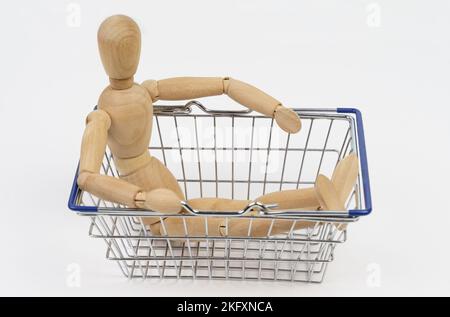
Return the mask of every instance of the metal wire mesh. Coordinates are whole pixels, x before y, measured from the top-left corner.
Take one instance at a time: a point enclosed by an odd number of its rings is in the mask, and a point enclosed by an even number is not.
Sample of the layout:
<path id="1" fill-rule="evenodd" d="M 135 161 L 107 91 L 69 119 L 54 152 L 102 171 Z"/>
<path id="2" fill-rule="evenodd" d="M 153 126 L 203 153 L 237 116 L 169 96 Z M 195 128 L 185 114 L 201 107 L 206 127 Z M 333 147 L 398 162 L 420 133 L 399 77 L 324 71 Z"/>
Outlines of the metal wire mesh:
<path id="1" fill-rule="evenodd" d="M 194 215 L 190 214 L 164 215 L 134 210 L 96 198 L 89 193 L 78 190 L 77 203 L 81 206 L 98 206 L 96 213 L 80 213 L 91 218 L 90 236 L 103 239 L 107 246 L 106 258 L 116 262 L 126 277 L 190 278 L 301 281 L 306 282 L 322 282 L 328 263 L 332 262 L 335 246 L 346 241 L 347 224 L 357 218 L 298 216 L 286 214 L 258 214 L 232 215 L 224 217 L 223 235 L 215 235 L 208 232 L 208 223 L 214 215 Z M 357 150 L 355 127 L 352 117 L 332 111 L 317 111 L 307 110 L 297 111 L 301 117 L 303 126 L 300 133 L 291 135 L 281 131 L 273 119 L 245 112 L 211 111 L 194 101 L 184 106 L 155 106 L 155 112 L 152 141 L 149 147 L 150 153 L 161 160 L 176 177 L 187 198 L 214 197 L 241 199 L 253 199 L 268 192 L 313 186 L 319 173 L 330 176 L 338 162 L 348 154 Z M 185 233 L 171 236 L 164 227 L 168 220 L 175 217 L 181 219 Z M 362 200 L 359 179 L 346 205 L 348 209 L 361 208 Z M 248 234 L 238 236 L 229 234 L 229 223 L 238 219 L 248 224 Z M 104 174 L 119 177 L 112 154 L 107 151 L 102 167 Z M 193 217 L 201 219 L 205 229 L 201 234 L 191 235 L 189 224 Z M 157 233 L 143 223 L 150 215 L 160 217 L 161 232 Z M 251 234 L 256 221 L 266 223 L 267 233 L 256 237 Z M 282 232 L 271 231 L 281 221 L 288 222 L 288 228 Z M 194 105 L 199 107 L 200 111 L 193 110 Z"/>

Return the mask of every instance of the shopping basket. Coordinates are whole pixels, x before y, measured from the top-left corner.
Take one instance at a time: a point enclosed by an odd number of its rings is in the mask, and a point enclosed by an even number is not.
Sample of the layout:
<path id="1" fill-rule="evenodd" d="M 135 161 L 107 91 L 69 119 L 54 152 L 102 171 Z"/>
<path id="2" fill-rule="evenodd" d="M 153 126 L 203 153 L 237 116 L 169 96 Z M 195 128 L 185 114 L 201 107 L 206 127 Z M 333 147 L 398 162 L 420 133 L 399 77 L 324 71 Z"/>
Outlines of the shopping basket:
<path id="1" fill-rule="evenodd" d="M 359 110 L 352 108 L 324 109 L 294 109 L 302 119 L 302 130 L 296 134 L 284 133 L 272 119 L 249 111 L 210 110 L 197 101 L 191 101 L 184 105 L 154 105 L 154 123 L 149 151 L 166 165 L 176 177 L 187 198 L 215 197 L 251 200 L 265 193 L 279 190 L 312 187 L 319 173 L 330 176 L 338 162 L 350 153 L 358 153 L 360 170 L 357 182 L 346 205 L 347 211 L 295 210 L 280 210 L 273 206 L 254 202 L 242 210 L 226 213 L 209 210 L 195 210 L 185 202 L 181 203 L 185 212 L 174 215 L 128 208 L 98 198 L 78 188 L 75 175 L 68 205 L 70 209 L 90 219 L 89 236 L 101 239 L 106 243 L 106 258 L 117 263 L 125 276 L 131 278 L 171 278 L 299 281 L 317 283 L 323 281 L 327 266 L 333 259 L 336 246 L 346 241 L 348 225 L 371 213 L 372 206 L 362 119 Z M 248 223 L 248 234 L 238 236 L 228 235 L 228 224 L 238 218 Z M 219 216 L 226 220 L 223 236 L 208 234 L 207 221 Z M 164 223 L 175 216 L 184 226 L 184 234 L 170 236 L 164 229 Z M 205 234 L 194 236 L 189 234 L 189 217 L 203 217 L 205 225 Z M 112 154 L 107 149 L 102 166 L 102 173 L 118 177 Z M 267 235 L 255 237 L 251 235 L 252 225 L 256 219 L 269 222 Z M 287 219 L 293 223 L 287 232 L 271 234 L 274 222 Z M 145 217 L 160 217 L 162 231 L 156 235 L 145 223 Z M 300 229 L 295 229 L 298 222 L 310 223 Z"/>

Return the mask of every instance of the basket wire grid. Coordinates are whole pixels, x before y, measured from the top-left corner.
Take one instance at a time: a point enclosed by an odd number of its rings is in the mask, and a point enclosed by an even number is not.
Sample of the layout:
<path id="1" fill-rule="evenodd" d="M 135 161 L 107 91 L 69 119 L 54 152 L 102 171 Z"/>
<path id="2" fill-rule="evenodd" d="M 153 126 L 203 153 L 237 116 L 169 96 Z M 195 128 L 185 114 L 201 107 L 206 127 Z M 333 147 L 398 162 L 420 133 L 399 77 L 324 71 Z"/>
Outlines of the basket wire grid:
<path id="1" fill-rule="evenodd" d="M 91 219 L 89 236 L 105 240 L 107 248 L 105 258 L 117 262 L 123 274 L 130 278 L 191 278 L 294 281 L 318 283 L 323 281 L 328 263 L 333 262 L 335 246 L 346 241 L 347 224 L 358 220 L 359 216 L 368 214 L 371 210 L 370 191 L 367 173 L 367 166 L 363 136 L 358 130 L 362 128 L 359 111 L 338 111 L 334 109 L 294 109 L 302 119 L 302 130 L 296 134 L 287 134 L 277 127 L 273 119 L 243 111 L 219 111 L 207 109 L 196 100 L 185 105 L 154 106 L 154 125 L 149 152 L 163 162 L 176 177 L 187 198 L 214 197 L 241 199 L 252 199 L 273 191 L 311 187 L 320 173 L 330 176 L 339 161 L 350 153 L 357 152 L 362 168 L 353 192 L 346 203 L 348 211 L 282 210 L 256 203 L 239 212 L 198 211 L 183 202 L 184 214 L 169 215 L 129 208 L 102 200 L 78 188 L 75 181 L 69 201 L 70 208 Z M 223 236 L 208 235 L 208 220 L 219 216 L 225 219 Z M 102 174 L 119 177 L 112 154 L 107 149 L 102 166 Z M 168 235 L 165 225 L 167 220 L 176 217 L 183 223 L 183 235 Z M 246 235 L 234 236 L 229 234 L 230 222 L 237 220 L 246 221 L 248 228 Z M 194 236 L 189 231 L 189 221 L 193 217 L 202 218 L 205 229 L 204 234 Z M 161 224 L 161 234 L 153 233 L 142 219 L 159 217 Z M 257 221 L 265 223 L 267 234 L 255 237 L 252 233 Z M 278 222 L 289 220 L 289 227 L 285 232 L 272 234 L 272 230 Z M 309 224 L 297 229 L 299 223 Z"/>

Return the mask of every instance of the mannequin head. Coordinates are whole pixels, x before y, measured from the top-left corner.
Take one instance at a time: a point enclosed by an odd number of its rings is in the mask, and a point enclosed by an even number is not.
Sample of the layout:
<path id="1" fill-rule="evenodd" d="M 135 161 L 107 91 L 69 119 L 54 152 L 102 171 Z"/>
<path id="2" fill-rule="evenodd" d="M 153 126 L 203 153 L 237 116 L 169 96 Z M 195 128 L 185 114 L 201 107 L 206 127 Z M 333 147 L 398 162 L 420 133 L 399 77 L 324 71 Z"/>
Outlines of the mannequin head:
<path id="1" fill-rule="evenodd" d="M 106 72 L 111 79 L 111 83 L 116 82 L 133 82 L 133 77 L 136 72 L 140 57 L 141 41 L 141 37 L 140 30 L 135 21 L 128 17 L 123 15 L 116 15 L 108 18 L 100 25 L 98 32 L 98 43 L 101 59 Z"/>

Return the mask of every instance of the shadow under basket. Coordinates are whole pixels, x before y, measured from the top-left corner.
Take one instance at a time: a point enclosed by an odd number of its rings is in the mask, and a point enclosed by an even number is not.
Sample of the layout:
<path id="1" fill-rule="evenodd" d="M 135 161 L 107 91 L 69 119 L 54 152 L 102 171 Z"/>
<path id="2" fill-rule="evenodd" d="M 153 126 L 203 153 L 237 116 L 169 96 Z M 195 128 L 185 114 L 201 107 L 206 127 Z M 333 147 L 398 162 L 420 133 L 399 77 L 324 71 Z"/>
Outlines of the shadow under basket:
<path id="1" fill-rule="evenodd" d="M 225 214 L 206 210 L 198 211 L 184 203 L 184 214 L 168 215 L 155 212 L 129 208 L 100 199 L 78 188 L 75 176 L 69 200 L 69 208 L 82 216 L 90 219 L 89 236 L 104 240 L 106 247 L 106 258 L 117 263 L 125 276 L 131 278 L 168 278 L 266 280 L 292 281 L 322 283 L 328 265 L 334 258 L 335 247 L 346 241 L 348 225 L 371 213 L 372 208 L 363 125 L 360 111 L 353 108 L 323 109 L 294 109 L 302 119 L 302 130 L 296 134 L 287 134 L 280 129 L 272 119 L 246 111 L 210 110 L 195 100 L 183 105 L 155 105 L 152 141 L 149 147 L 151 155 L 161 160 L 176 177 L 187 199 L 203 197 L 214 197 L 240 199 L 253 199 L 263 194 L 280 190 L 312 187 L 318 174 L 330 176 L 338 162 L 350 153 L 356 153 L 359 160 L 359 174 L 355 187 L 346 204 L 347 211 L 282 210 L 256 203 L 246 209 Z M 119 177 L 112 154 L 107 149 L 102 166 L 102 174 Z M 166 225 L 176 217 L 182 226 L 180 234 L 169 234 Z M 220 216 L 223 222 L 220 232 L 208 232 L 208 223 L 215 221 Z M 229 224 L 242 221 L 246 234 L 234 235 Z M 160 218 L 159 232 L 153 232 L 145 218 Z M 255 236 L 251 231 L 262 223 L 267 232 Z M 194 220 L 205 228 L 193 234 L 190 226 Z M 274 230 L 280 223 L 284 223 L 285 231 Z"/>

